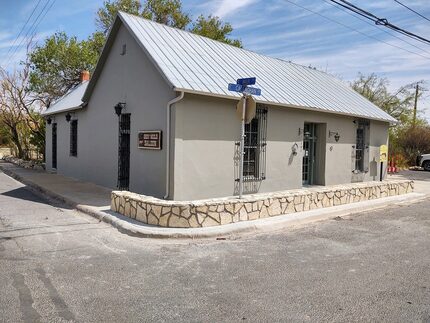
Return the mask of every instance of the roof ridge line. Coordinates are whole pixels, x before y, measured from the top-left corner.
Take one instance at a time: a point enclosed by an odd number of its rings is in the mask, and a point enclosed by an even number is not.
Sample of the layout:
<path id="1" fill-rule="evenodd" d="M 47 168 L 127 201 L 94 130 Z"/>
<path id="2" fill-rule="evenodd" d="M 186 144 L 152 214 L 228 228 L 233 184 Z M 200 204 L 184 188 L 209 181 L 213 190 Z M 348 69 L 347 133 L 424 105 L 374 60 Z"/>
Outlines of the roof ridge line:
<path id="1" fill-rule="evenodd" d="M 315 68 L 294 62 L 293 61 L 277 57 L 274 57 L 267 55 L 248 49 L 239 47 L 210 38 L 209 37 L 197 34 L 185 29 L 182 29 L 170 26 L 133 14 L 128 13 L 123 11 L 118 11 L 118 14 L 131 16 L 135 18 L 144 20 L 159 26 L 165 28 L 171 29 L 190 34 L 195 37 L 204 38 L 212 42 L 218 43 L 224 46 L 228 46 L 233 48 L 236 50 L 240 50 L 261 56 L 267 58 L 280 61 L 288 64 L 292 64 L 300 67 L 313 70 L 331 76 L 329 77 L 337 78 L 331 74 L 327 72 L 322 71 Z"/>

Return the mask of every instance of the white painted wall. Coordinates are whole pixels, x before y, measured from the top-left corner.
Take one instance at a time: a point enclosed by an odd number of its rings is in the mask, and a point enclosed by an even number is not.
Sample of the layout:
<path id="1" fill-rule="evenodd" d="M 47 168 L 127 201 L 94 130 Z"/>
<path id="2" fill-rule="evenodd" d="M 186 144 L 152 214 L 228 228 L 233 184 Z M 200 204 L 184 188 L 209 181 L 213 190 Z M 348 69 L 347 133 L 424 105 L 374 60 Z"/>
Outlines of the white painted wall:
<path id="1" fill-rule="evenodd" d="M 126 112 L 131 113 L 131 140 L 130 191 L 163 198 L 165 192 L 166 168 L 166 103 L 176 96 L 132 37 L 124 27 L 120 27 L 108 58 L 87 107 L 72 114 L 78 121 L 78 157 L 69 156 L 70 138 L 70 124 L 65 121 L 65 113 L 55 115 L 52 121 L 57 123 L 58 140 L 57 173 L 113 188 L 116 188 L 118 167 L 118 119 L 113 108 L 118 102 L 126 102 Z M 183 200 L 236 195 L 238 187 L 235 172 L 235 142 L 239 140 L 240 126 L 235 114 L 236 100 L 186 94 L 184 99 L 174 106 L 172 116 L 171 199 Z M 353 175 L 352 170 L 355 140 L 355 129 L 354 118 L 350 117 L 298 109 L 269 106 L 267 128 L 266 179 L 258 183 L 245 185 L 245 192 L 268 192 L 302 187 L 302 135 L 298 133 L 306 121 L 322 124 L 318 134 L 325 155 L 320 156 L 320 167 L 326 172 L 319 177 L 319 183 L 328 185 L 346 183 L 353 181 L 378 179 L 379 165 L 365 174 Z M 388 123 L 371 121 L 369 159 L 379 159 L 379 145 L 387 143 Z M 163 130 L 163 151 L 137 149 L 137 137 L 139 130 Z M 52 157 L 51 126 L 47 124 L 46 137 L 46 168 L 51 171 Z M 339 143 L 327 135 L 330 130 L 339 132 L 341 137 Z M 299 146 L 298 155 L 292 156 L 292 148 L 295 143 Z M 120 55 L 124 44 L 128 45 L 125 57 Z"/>
<path id="2" fill-rule="evenodd" d="M 175 95 L 133 38 L 124 27 L 120 27 L 112 46 L 111 50 L 87 107 L 72 114 L 73 118 L 78 119 L 78 157 L 69 157 L 70 133 L 70 125 L 66 122 L 64 113 L 55 115 L 53 122 L 57 122 L 58 142 L 58 159 L 57 173 L 92 182 L 112 188 L 116 188 L 118 168 L 118 118 L 114 111 L 114 106 L 119 102 L 126 102 L 126 112 L 131 114 L 130 190 L 158 197 L 162 197 L 165 193 L 165 149 L 159 151 L 138 149 L 137 142 L 139 130 L 162 130 L 165 134 L 166 114 L 166 105 Z M 46 150 L 48 171 L 51 166 L 51 126 L 47 125 L 47 141 Z M 124 43 L 128 49 L 126 55 L 120 56 Z"/>
<path id="3" fill-rule="evenodd" d="M 237 195 L 237 184 L 235 180 L 235 142 L 239 140 L 240 132 L 240 124 L 234 113 L 237 101 L 186 94 L 184 99 L 175 106 L 175 144 L 174 199 L 182 200 Z M 321 166 L 325 171 L 320 181 L 326 185 L 349 183 L 356 177 L 352 172 L 356 130 L 354 118 L 350 117 L 291 108 L 269 106 L 267 128 L 266 179 L 256 184 L 246 184 L 245 189 L 249 192 L 265 192 L 298 188 L 302 187 L 302 174 L 303 138 L 298 129 L 303 127 L 305 122 L 321 123 L 325 134 L 318 140 L 325 143 L 325 156 L 320 156 Z M 388 123 L 371 121 L 369 158 L 379 160 L 379 145 L 387 143 Z M 336 143 L 333 136 L 328 136 L 329 130 L 340 133 L 340 140 Z M 299 147 L 298 155 L 293 157 L 292 148 L 296 142 Z M 371 180 L 370 173 L 361 175 L 361 180 Z"/>

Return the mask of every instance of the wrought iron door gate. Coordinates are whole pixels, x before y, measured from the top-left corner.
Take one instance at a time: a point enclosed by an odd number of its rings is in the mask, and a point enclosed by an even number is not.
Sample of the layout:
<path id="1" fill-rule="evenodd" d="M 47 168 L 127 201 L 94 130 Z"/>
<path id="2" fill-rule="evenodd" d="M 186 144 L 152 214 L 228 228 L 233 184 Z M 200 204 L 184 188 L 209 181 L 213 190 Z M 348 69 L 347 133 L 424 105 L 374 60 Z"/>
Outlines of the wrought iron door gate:
<path id="1" fill-rule="evenodd" d="M 57 123 L 53 123 L 52 126 L 52 168 L 55 169 L 57 168 Z"/>
<path id="2" fill-rule="evenodd" d="M 118 165 L 118 181 L 117 186 L 119 190 L 129 190 L 130 160 L 130 114 L 121 114 L 119 118 L 119 132 Z"/>
<path id="3" fill-rule="evenodd" d="M 304 127 L 303 148 L 304 155 L 303 156 L 303 160 L 302 179 L 303 185 L 310 185 L 314 184 L 315 167 L 316 147 L 317 140 L 316 133 L 316 124 L 310 123 L 305 123 Z"/>

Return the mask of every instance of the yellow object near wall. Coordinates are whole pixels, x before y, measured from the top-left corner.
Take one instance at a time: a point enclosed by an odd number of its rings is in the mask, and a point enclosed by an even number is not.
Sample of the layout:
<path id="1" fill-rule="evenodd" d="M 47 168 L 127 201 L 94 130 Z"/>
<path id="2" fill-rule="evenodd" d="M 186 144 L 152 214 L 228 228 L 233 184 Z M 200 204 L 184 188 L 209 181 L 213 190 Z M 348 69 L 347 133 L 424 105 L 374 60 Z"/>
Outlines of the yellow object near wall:
<path id="1" fill-rule="evenodd" d="M 380 148 L 380 162 L 386 162 L 388 159 L 388 146 L 386 145 L 381 145 Z"/>

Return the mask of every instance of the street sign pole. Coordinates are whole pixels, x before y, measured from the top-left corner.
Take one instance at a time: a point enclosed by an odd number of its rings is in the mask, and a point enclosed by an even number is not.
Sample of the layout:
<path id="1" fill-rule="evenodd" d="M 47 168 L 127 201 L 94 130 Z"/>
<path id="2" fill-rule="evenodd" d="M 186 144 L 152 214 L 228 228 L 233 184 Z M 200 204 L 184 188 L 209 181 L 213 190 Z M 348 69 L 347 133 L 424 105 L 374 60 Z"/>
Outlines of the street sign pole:
<path id="1" fill-rule="evenodd" d="M 239 174 L 239 198 L 242 198 L 243 192 L 243 179 L 244 157 L 245 153 L 244 149 L 245 139 L 245 122 L 249 123 L 253 116 L 247 116 L 246 112 L 247 104 L 247 96 L 249 95 L 251 99 L 250 113 L 255 115 L 255 102 L 252 98 L 252 94 L 257 96 L 261 95 L 261 89 L 253 87 L 249 87 L 249 85 L 253 85 L 257 82 L 255 77 L 251 77 L 237 80 L 236 84 L 230 83 L 228 85 L 228 90 L 231 91 L 242 93 L 243 97 L 243 104 L 241 114 L 238 110 L 237 114 L 241 121 L 240 149 Z M 240 107 L 240 103 L 239 101 L 237 108 L 239 111 Z"/>
<path id="2" fill-rule="evenodd" d="M 240 155 L 239 176 L 239 198 L 242 198 L 243 192 L 243 173 L 244 159 L 244 155 L 245 129 L 245 125 L 246 105 L 246 95 L 244 95 L 242 112 L 241 125 L 241 130 Z"/>

